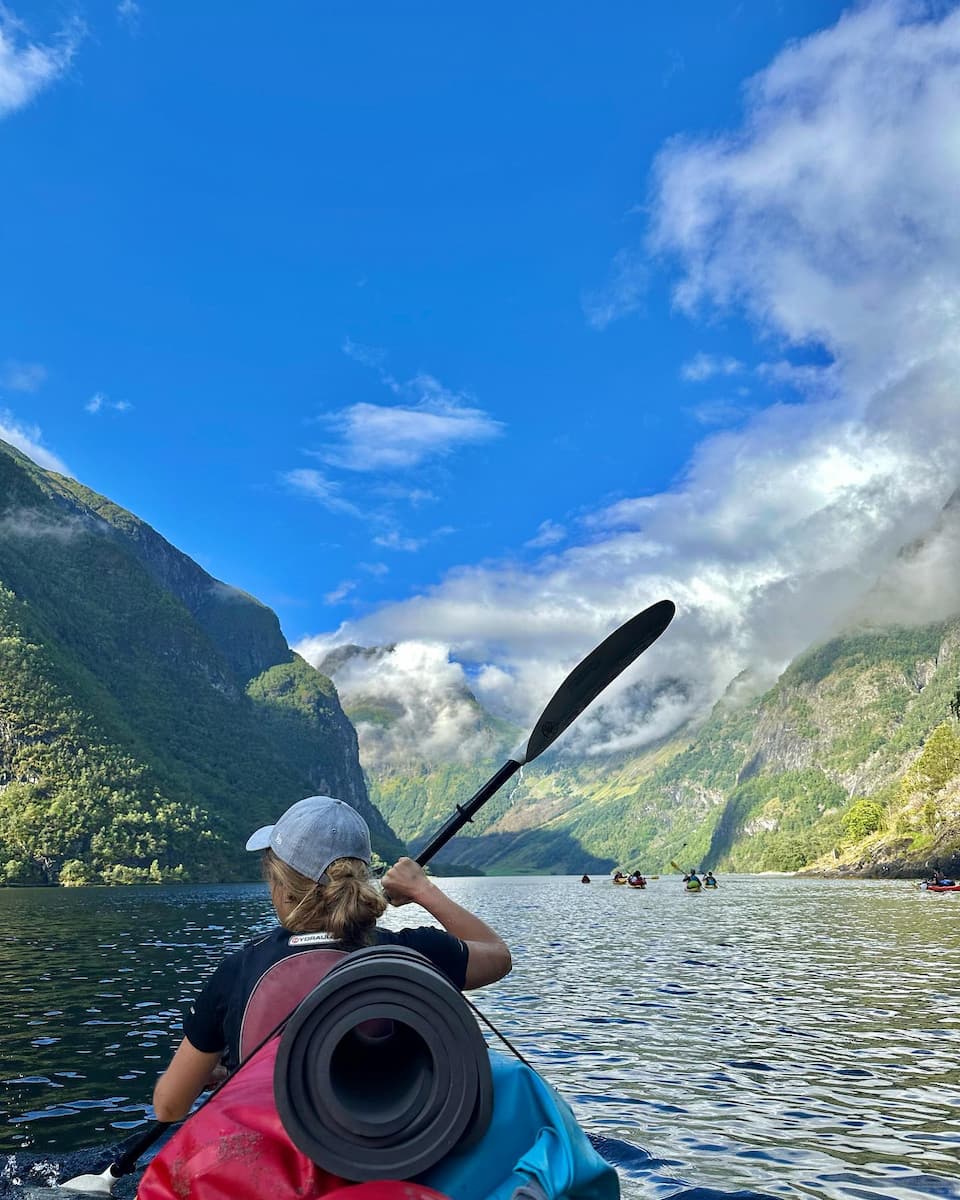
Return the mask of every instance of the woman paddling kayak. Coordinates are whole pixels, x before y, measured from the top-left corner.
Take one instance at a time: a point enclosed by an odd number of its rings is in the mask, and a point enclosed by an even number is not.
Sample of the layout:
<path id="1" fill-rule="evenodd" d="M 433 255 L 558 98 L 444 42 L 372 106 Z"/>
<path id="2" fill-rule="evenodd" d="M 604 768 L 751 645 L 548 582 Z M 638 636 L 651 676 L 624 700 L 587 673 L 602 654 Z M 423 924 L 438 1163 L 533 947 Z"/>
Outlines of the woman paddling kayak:
<path id="1" fill-rule="evenodd" d="M 417 927 L 394 932 L 375 926 L 388 902 L 369 880 L 370 842 L 368 825 L 356 811 L 340 800 L 317 795 L 296 803 L 275 824 L 256 831 L 247 842 L 248 851 L 263 851 L 264 873 L 280 925 L 223 960 L 184 1019 L 184 1038 L 155 1088 L 153 1103 L 158 1120 L 171 1123 L 183 1119 L 224 1058 L 228 1072 L 240 1063 L 244 1023 L 253 1021 L 250 1002 L 255 992 L 268 998 L 271 970 L 286 960 L 298 960 L 291 970 L 301 968 L 303 958 L 316 952 L 352 950 L 369 945 L 402 945 L 421 952 L 460 989 L 480 987 L 504 977 L 511 968 L 511 954 L 501 938 L 484 922 L 448 898 L 411 858 L 402 858 L 384 875 L 383 890 L 395 906 L 416 901 L 444 927 Z M 295 1004 L 282 986 L 272 992 L 281 1002 L 265 1016 L 268 1029 L 284 1018 Z"/>

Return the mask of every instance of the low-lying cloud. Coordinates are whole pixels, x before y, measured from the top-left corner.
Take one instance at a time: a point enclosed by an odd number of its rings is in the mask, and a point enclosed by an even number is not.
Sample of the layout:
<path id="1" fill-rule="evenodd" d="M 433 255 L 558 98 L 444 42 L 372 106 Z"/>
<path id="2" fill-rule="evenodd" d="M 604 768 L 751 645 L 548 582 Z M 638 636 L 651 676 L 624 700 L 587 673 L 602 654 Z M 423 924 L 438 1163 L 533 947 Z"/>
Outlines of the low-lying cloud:
<path id="1" fill-rule="evenodd" d="M 94 533 L 101 534 L 108 532 L 109 526 L 95 517 L 66 514 L 55 520 L 49 514 L 32 509 L 20 508 L 9 510 L 0 517 L 0 537 L 8 539 L 45 540 L 66 543 Z"/>
<path id="2" fill-rule="evenodd" d="M 346 704 L 353 707 L 364 766 L 375 767 L 390 764 L 460 760 L 468 763 L 490 755 L 501 741 L 488 727 L 484 715 L 469 692 L 462 666 L 449 660 L 446 646 L 424 641 L 408 641 L 394 647 L 382 647 L 370 652 L 343 655 L 337 668 L 324 661 L 323 647 L 315 643 L 313 658 L 324 670 L 330 671 Z M 390 716 L 388 721 L 378 720 L 371 711 L 371 707 Z"/>
<path id="3" fill-rule="evenodd" d="M 930 16 L 914 4 L 886 0 L 853 11 L 829 29 L 791 45 L 747 85 L 741 127 L 708 139 L 679 138 L 666 146 L 653 167 L 648 241 L 617 256 L 614 288 L 591 309 L 598 328 L 636 309 L 645 276 L 653 267 L 673 273 L 675 304 L 694 320 L 728 311 L 746 313 L 757 326 L 767 355 L 783 352 L 780 381 L 794 387 L 796 402 L 774 404 L 701 441 L 676 486 L 600 508 L 568 532 L 568 546 L 528 566 L 512 564 L 461 567 L 423 594 L 368 615 L 301 649 L 309 656 L 336 641 L 401 643 L 428 639 L 468 666 L 466 676 L 482 702 L 522 723 L 530 722 L 568 669 L 613 627 L 656 599 L 672 597 L 680 610 L 672 628 L 565 737 L 567 745 L 633 748 L 706 711 L 741 671 L 770 682 L 798 652 L 863 616 L 906 622 L 932 620 L 960 608 L 954 524 L 937 525 L 943 506 L 960 482 L 960 142 L 960 12 Z M 430 696 L 430 676 L 445 659 L 436 653 L 406 680 Z M 788 362 L 793 347 L 818 349 L 800 368 Z M 638 710 L 629 692 L 640 684 L 654 707 Z M 924 535 L 923 550 L 904 558 L 900 550 Z M 927 570 L 931 588 L 908 584 Z"/>

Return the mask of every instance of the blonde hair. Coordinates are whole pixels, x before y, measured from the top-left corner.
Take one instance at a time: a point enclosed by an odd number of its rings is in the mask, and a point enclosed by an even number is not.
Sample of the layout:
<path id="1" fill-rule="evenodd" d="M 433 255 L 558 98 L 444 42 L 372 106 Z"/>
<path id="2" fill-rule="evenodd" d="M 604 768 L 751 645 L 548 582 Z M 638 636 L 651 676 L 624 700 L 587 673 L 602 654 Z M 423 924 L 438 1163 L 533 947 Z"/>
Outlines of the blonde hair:
<path id="1" fill-rule="evenodd" d="M 386 900 L 370 881 L 368 867 L 362 860 L 354 858 L 340 858 L 331 863 L 325 870 L 326 882 L 315 882 L 292 868 L 268 848 L 263 855 L 263 874 L 272 891 L 278 891 L 283 903 L 285 915 L 279 913 L 283 926 L 292 932 L 325 932 L 336 940 L 361 945 L 368 943 L 377 920 L 387 908 Z"/>

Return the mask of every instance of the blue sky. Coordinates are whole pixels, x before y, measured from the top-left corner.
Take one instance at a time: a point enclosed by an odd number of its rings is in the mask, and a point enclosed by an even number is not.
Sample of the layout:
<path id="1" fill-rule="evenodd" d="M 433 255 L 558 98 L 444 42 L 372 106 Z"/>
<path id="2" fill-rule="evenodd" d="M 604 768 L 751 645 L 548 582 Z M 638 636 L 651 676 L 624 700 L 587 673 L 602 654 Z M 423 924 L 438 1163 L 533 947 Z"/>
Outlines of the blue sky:
<path id="1" fill-rule="evenodd" d="M 875 3 L 855 9 L 809 0 L 619 4 L 281 3 L 17 0 L 0 14 L 0 264 L 0 422 L 7 434 L 140 516 L 216 575 L 274 606 L 289 639 L 316 657 L 334 640 L 409 641 L 416 675 L 456 660 L 490 703 L 515 713 L 616 622 L 665 593 L 678 597 L 692 632 L 660 674 L 692 679 L 710 641 L 709 698 L 749 662 L 778 667 L 847 610 L 901 543 L 931 520 L 958 479 L 888 416 L 906 411 L 889 390 L 947 344 L 923 298 L 953 294 L 955 153 L 930 118 L 957 118 L 954 6 Z M 925 392 L 938 417 L 948 413 L 946 367 Z M 663 724 L 690 713 L 689 689 L 679 688 Z M 920 488 L 915 461 L 932 477 Z"/>

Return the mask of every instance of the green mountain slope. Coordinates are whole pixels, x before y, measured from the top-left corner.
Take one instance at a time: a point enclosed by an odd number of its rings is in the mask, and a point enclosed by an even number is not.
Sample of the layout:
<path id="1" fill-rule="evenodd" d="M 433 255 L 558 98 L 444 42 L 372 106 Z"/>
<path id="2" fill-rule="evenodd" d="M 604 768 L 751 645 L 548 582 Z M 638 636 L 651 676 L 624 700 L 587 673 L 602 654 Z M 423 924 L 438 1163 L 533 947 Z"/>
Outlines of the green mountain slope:
<path id="1" fill-rule="evenodd" d="M 865 628 L 838 638 L 799 657 L 766 694 L 743 706 L 723 699 L 703 724 L 635 756 L 575 761 L 549 754 L 528 768 L 513 792 L 500 796 L 440 856 L 493 872 L 582 872 L 636 866 L 655 874 L 671 863 L 742 871 L 815 869 L 880 874 L 919 874 L 931 864 L 960 873 L 960 729 L 950 712 L 960 670 L 960 621 L 909 628 Z M 453 764 L 370 770 L 371 788 L 387 817 L 402 814 L 404 835 L 416 844 L 503 759 L 468 768 Z"/>
<path id="2" fill-rule="evenodd" d="M 401 852 L 401 843 L 369 801 L 357 757 L 356 737 L 330 681 L 289 650 L 273 612 L 251 597 L 215 580 L 136 517 L 71 480 L 43 470 L 12 448 L 0 442 L 0 879 L 9 882 L 125 881 L 181 877 L 204 879 L 248 877 L 252 866 L 240 847 L 251 829 L 274 818 L 284 806 L 312 792 L 330 792 L 357 806 L 370 822 L 376 845 L 386 857 Z"/>

